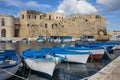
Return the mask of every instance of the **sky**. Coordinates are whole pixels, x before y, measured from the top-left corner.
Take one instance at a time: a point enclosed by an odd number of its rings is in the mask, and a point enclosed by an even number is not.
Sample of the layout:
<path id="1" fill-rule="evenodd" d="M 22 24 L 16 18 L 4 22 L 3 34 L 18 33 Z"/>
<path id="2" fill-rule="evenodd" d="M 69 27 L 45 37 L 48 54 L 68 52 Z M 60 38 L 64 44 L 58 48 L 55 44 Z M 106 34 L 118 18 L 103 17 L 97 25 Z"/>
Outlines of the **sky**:
<path id="1" fill-rule="evenodd" d="M 37 10 L 43 12 L 49 12 L 53 11 L 63 13 L 66 15 L 64 16 L 68 16 L 76 14 L 97 14 L 103 16 L 107 17 L 106 18 L 106 26 L 108 31 L 116 30 L 120 30 L 120 16 L 119 18 L 120 14 L 120 0 L 0 0 L 0 14 L 9 14 L 14 16 L 15 17 L 19 17 L 19 14 L 20 10 Z"/>

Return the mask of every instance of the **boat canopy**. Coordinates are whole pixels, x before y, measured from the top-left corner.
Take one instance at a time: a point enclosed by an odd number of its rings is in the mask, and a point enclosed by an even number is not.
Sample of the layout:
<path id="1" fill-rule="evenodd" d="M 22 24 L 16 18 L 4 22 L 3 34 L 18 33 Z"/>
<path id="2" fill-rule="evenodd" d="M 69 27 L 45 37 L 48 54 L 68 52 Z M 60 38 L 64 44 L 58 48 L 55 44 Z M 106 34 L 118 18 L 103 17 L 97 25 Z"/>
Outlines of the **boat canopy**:
<path id="1" fill-rule="evenodd" d="M 42 58 L 48 53 L 40 51 L 33 49 L 29 48 L 31 49 L 28 49 L 22 52 L 22 56 L 24 57 L 35 58 Z"/>
<path id="2" fill-rule="evenodd" d="M 48 52 L 52 54 L 90 54 L 90 52 L 78 52 L 66 50 L 66 48 L 63 48 L 59 46 L 55 47 L 49 48 L 42 48 L 41 50 Z"/>

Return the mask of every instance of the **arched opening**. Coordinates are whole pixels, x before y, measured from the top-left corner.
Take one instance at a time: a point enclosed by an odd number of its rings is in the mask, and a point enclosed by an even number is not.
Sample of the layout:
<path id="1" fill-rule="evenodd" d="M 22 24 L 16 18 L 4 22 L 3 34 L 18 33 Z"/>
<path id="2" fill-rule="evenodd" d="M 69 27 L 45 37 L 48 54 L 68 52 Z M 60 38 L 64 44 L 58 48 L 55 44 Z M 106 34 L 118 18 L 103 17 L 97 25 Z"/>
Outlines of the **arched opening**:
<path id="1" fill-rule="evenodd" d="M 2 29 L 1 32 L 1 37 L 6 37 L 6 29 Z"/>
<path id="2" fill-rule="evenodd" d="M 105 34 L 103 30 L 99 30 L 98 33 L 98 35 L 105 35 Z"/>

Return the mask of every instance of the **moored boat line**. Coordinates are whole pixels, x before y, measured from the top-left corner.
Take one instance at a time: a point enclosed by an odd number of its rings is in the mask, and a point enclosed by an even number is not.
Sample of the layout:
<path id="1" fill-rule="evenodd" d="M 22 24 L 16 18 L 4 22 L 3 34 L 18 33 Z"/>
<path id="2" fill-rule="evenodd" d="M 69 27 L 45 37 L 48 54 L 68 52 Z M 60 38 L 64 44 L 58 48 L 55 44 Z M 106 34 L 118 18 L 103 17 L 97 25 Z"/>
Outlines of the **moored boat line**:
<path id="1" fill-rule="evenodd" d="M 38 55 L 33 52 L 33 58 L 30 58 L 31 54 L 30 57 L 28 54 L 26 58 L 24 55 L 24 59 L 27 64 L 28 67 L 35 71 L 36 71 L 48 74 L 51 76 L 53 76 L 53 73 L 55 69 L 55 66 L 61 62 L 60 58 L 61 59 L 63 60 L 61 61 L 76 63 L 82 63 L 86 64 L 88 60 L 89 57 L 96 59 L 97 59 L 101 60 L 104 54 L 102 56 L 101 53 L 103 49 L 103 54 L 106 50 L 104 48 L 108 49 L 107 48 L 109 49 L 107 50 L 111 49 L 114 50 L 114 49 L 116 45 L 116 44 L 118 45 L 120 44 L 118 44 L 115 42 L 110 42 L 112 43 L 107 42 L 103 44 L 101 44 L 98 42 L 99 43 L 96 42 L 92 43 L 82 44 L 78 43 L 79 45 L 80 46 L 72 45 L 57 46 L 53 46 L 49 48 L 44 47 L 42 47 L 47 49 L 45 51 L 41 49 L 41 50 L 38 51 L 42 52 L 42 51 L 46 53 L 44 54 L 45 55 L 41 54 L 43 58 L 39 58 L 38 60 L 38 57 L 42 57 Z M 41 71 L 38 71 L 38 67 L 42 69 L 41 70 L 39 69 Z M 52 68 L 49 71 L 49 69 L 51 65 Z M 44 57 L 49 58 L 48 60 L 44 59 L 46 58 Z M 47 66 L 48 67 L 44 67 L 43 65 Z M 92 53 L 97 53 L 95 54 Z M 42 44 L 44 44 L 43 42 Z M 31 48 L 30 50 L 32 50 Z M 98 52 L 97 50 L 98 48 Z M 8 71 L 10 71 L 9 69 Z M 42 61 L 39 61 L 40 60 Z"/>

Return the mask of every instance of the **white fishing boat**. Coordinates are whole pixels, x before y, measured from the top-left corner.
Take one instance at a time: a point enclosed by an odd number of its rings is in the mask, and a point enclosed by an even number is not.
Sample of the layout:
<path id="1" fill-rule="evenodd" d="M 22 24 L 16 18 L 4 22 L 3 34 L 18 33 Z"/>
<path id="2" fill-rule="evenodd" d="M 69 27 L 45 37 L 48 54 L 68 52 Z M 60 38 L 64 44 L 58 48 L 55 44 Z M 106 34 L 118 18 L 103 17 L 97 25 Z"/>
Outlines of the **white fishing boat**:
<path id="1" fill-rule="evenodd" d="M 66 60 L 64 60 L 70 62 L 81 63 L 86 64 L 90 55 L 90 53 L 88 52 L 78 52 L 70 53 L 71 51 L 68 53 L 67 51 L 66 53 L 62 52 L 56 53 L 58 55 L 64 57 L 66 57 Z"/>
<path id="2" fill-rule="evenodd" d="M 64 58 L 57 56 L 53 55 L 55 56 L 47 55 L 46 53 L 37 51 L 38 50 L 31 49 L 30 49 L 23 51 L 21 54 L 21 55 L 23 58 L 28 67 L 33 70 L 38 72 L 43 73 L 47 75 L 52 76 L 55 68 L 56 64 L 59 64 L 60 63 L 63 58 L 64 60 Z"/>
<path id="3" fill-rule="evenodd" d="M 35 71 L 37 71 L 48 75 L 52 76 L 56 65 L 53 61 L 52 63 L 52 60 L 40 59 L 33 59 L 28 58 L 24 59 L 25 61 L 25 62 L 29 68 Z"/>
<path id="4" fill-rule="evenodd" d="M 19 57 L 15 55 L 14 50 L 3 50 L 5 51 L 0 51 L 0 80 L 5 80 L 10 78 L 15 75 L 15 74 L 17 71 L 18 70 L 20 61 L 21 61 Z"/>
<path id="5" fill-rule="evenodd" d="M 87 61 L 90 55 L 90 52 L 78 52 L 65 50 L 64 48 L 58 47 L 55 47 L 51 48 L 41 48 L 41 50 L 51 53 L 53 53 L 57 55 L 62 57 L 66 57 L 65 61 L 79 63 L 87 63 Z"/>
<path id="6" fill-rule="evenodd" d="M 50 42 L 61 42 L 60 36 L 50 36 L 50 38 L 49 36 L 47 40 Z"/>
<path id="7" fill-rule="evenodd" d="M 105 49 L 103 48 L 93 48 L 81 47 L 75 46 L 77 47 L 71 46 L 73 47 L 70 46 L 66 46 L 68 47 L 64 47 L 69 51 L 82 52 L 91 52 L 90 56 L 91 55 L 90 57 L 93 59 L 97 59 L 100 60 L 103 56 L 105 52 Z"/>
<path id="8" fill-rule="evenodd" d="M 74 37 L 72 36 L 62 36 L 60 38 L 62 43 L 63 42 L 70 42 L 75 41 Z"/>
<path id="9" fill-rule="evenodd" d="M 120 41 L 120 34 L 115 35 L 114 33 L 110 39 L 110 41 Z"/>
<path id="10" fill-rule="evenodd" d="M 83 35 L 80 40 L 83 41 L 96 41 L 95 37 L 91 35 Z"/>
<path id="11" fill-rule="evenodd" d="M 38 42 L 45 42 L 45 40 L 43 36 L 38 36 L 37 39 Z"/>

